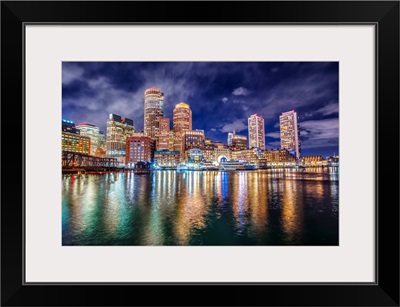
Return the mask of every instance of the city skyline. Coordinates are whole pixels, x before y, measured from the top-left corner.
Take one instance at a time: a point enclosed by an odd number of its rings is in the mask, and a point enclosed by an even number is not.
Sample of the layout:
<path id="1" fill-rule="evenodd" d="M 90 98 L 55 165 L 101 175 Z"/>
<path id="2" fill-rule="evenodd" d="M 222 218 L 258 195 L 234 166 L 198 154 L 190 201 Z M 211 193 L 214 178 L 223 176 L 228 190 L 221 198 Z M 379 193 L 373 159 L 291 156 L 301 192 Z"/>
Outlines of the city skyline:
<path id="1" fill-rule="evenodd" d="M 116 113 L 132 119 L 136 130 L 143 130 L 144 115 L 143 90 L 141 92 L 141 97 L 137 97 L 138 84 L 150 84 L 149 88 L 160 87 L 164 108 L 164 117 L 171 119 L 171 130 L 172 128 L 173 109 L 182 101 L 188 104 L 193 114 L 193 129 L 203 129 L 206 136 L 226 144 L 228 133 L 234 130 L 241 135 L 248 135 L 247 119 L 251 115 L 259 112 L 265 121 L 265 141 L 266 149 L 280 149 L 280 138 L 279 115 L 294 106 L 299 116 L 300 135 L 302 146 L 302 154 L 328 156 L 338 152 L 338 74 L 338 63 L 211 63 L 220 68 L 207 74 L 203 67 L 209 67 L 208 63 L 71 63 L 63 62 L 63 118 L 72 119 L 75 123 L 86 122 L 96 125 L 104 132 L 108 114 L 106 112 Z M 181 81 L 175 87 L 170 84 L 166 89 L 161 86 L 160 76 L 155 77 L 154 83 L 149 80 L 139 80 L 136 85 L 127 85 L 122 82 L 132 78 L 127 71 L 131 68 L 145 67 L 149 66 L 137 74 L 141 76 L 145 71 L 149 74 L 168 68 L 168 73 L 162 70 L 160 75 L 167 75 L 168 81 Z M 254 80 L 259 80 L 260 76 L 267 78 L 274 77 L 275 81 L 264 80 L 265 84 L 270 84 L 270 93 L 265 95 L 266 104 L 254 102 L 268 86 L 261 87 L 256 81 L 250 84 L 246 79 L 249 73 L 241 73 L 236 71 L 226 72 L 227 65 L 234 68 L 241 67 L 254 73 Z M 169 90 L 177 90 L 180 86 L 185 90 L 178 96 L 189 98 L 172 101 L 177 94 Z M 191 80 L 192 93 L 187 90 L 182 80 Z M 198 85 L 208 83 L 208 87 L 200 89 Z M 225 83 L 219 79 L 215 76 L 225 76 Z M 216 102 L 215 95 L 224 96 Z M 204 81 L 205 76 L 216 82 Z M 205 103 L 195 103 L 202 98 Z M 270 102 L 272 94 L 276 102 Z M 300 74 L 304 75 L 302 79 L 296 78 Z M 299 105 L 300 97 L 305 102 Z M 225 94 L 231 90 L 231 94 Z"/>

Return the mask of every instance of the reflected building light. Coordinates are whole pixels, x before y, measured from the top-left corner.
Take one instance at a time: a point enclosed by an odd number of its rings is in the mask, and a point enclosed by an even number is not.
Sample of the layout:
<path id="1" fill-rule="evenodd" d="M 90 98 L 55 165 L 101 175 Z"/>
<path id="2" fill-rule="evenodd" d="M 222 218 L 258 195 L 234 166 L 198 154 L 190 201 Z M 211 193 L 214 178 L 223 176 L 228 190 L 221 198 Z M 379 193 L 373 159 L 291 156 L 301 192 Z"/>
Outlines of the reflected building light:
<path id="1" fill-rule="evenodd" d="M 296 224 L 299 212 L 296 212 L 295 196 L 293 190 L 292 181 L 286 181 L 285 187 L 283 191 L 282 217 L 282 226 L 290 241 L 291 239 L 292 241 L 294 233 L 296 229 Z"/>

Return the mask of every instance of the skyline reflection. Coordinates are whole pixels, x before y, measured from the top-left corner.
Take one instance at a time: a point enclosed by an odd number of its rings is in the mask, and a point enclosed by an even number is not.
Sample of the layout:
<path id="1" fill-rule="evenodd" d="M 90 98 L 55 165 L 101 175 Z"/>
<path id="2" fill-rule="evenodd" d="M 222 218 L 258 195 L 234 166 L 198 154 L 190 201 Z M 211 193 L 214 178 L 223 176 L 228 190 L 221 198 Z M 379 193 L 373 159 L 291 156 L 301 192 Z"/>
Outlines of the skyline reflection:
<path id="1" fill-rule="evenodd" d="M 265 170 L 229 172 L 209 171 L 195 171 L 179 172 L 171 170 L 153 172 L 147 175 L 136 175 L 132 173 L 113 173 L 102 175 L 63 175 L 63 217 L 63 245 L 338 245 L 338 175 L 313 171 L 307 172 Z"/>

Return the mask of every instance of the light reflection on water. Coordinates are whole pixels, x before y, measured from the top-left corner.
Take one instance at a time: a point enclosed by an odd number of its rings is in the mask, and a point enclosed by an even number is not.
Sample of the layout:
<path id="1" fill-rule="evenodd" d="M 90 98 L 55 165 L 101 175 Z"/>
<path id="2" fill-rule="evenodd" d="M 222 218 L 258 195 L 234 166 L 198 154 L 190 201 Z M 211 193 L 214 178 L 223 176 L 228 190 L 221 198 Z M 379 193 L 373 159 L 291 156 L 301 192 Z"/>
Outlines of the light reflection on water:
<path id="1" fill-rule="evenodd" d="M 62 181 L 63 189 L 62 213 L 63 227 L 63 245 L 338 245 L 338 212 L 339 186 L 337 170 L 308 169 L 307 171 L 277 170 L 239 171 L 235 172 L 201 171 L 178 172 L 174 171 L 156 171 L 146 175 L 136 175 L 132 173 L 113 173 L 102 175 L 63 175 Z"/>

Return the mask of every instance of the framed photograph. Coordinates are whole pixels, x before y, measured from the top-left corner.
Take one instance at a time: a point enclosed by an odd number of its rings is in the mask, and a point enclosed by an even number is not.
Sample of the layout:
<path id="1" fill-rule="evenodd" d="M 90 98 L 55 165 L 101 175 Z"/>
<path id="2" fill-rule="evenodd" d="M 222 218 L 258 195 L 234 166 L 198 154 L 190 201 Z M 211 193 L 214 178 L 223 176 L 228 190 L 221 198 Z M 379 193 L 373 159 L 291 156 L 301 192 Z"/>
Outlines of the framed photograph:
<path id="1" fill-rule="evenodd" d="M 328 1 L 136 2 L 17 2 L 1 2 L 2 108 L 1 305 L 8 306 L 235 305 L 296 306 L 399 306 L 399 1 L 332 2 Z M 182 291 L 194 298 L 187 303 Z M 161 291 L 149 297 L 146 291 Z"/>

